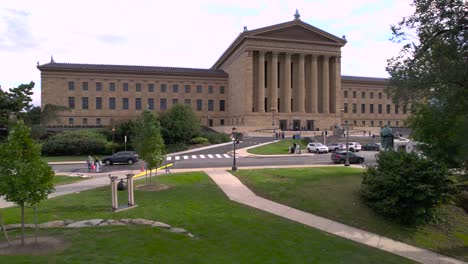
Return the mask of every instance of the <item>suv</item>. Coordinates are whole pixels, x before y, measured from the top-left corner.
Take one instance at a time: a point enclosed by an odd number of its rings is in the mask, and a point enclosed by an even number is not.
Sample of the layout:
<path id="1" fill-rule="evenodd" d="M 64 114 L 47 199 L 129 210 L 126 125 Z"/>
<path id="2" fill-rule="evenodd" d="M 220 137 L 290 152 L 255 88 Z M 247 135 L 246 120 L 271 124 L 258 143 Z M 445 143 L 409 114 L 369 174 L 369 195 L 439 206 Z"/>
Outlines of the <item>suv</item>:
<path id="1" fill-rule="evenodd" d="M 135 151 L 122 151 L 116 153 L 111 156 L 107 156 L 103 158 L 102 157 L 102 162 L 107 165 L 111 165 L 115 163 L 126 163 L 130 165 L 136 162 L 138 162 L 139 156 Z"/>
<path id="2" fill-rule="evenodd" d="M 346 150 L 346 144 L 344 143 L 332 143 L 327 145 L 329 149 L 329 151 L 333 151 Z"/>
<path id="3" fill-rule="evenodd" d="M 326 146 L 320 143 L 309 143 L 307 146 L 307 151 L 311 153 L 311 152 L 322 153 L 327 153 L 329 150 L 330 149 Z"/>
<path id="4" fill-rule="evenodd" d="M 349 151 L 355 152 L 359 152 L 361 149 L 361 144 L 357 142 L 350 142 L 349 141 L 348 146 Z"/>

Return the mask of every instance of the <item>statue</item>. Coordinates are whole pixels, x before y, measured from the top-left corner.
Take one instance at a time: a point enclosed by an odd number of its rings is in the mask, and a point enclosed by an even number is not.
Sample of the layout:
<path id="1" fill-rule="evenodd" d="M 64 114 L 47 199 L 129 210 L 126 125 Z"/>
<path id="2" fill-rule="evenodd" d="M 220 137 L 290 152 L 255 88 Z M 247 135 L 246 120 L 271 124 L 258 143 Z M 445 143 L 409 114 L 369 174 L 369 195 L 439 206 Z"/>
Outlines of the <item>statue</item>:
<path id="1" fill-rule="evenodd" d="M 384 125 L 386 126 L 382 128 L 380 133 L 381 139 L 381 146 L 385 151 L 394 149 L 394 137 L 392 129 L 387 125 Z"/>
<path id="2" fill-rule="evenodd" d="M 335 123 L 334 127 L 333 128 L 333 135 L 340 137 L 343 135 L 344 129 L 340 126 Z"/>

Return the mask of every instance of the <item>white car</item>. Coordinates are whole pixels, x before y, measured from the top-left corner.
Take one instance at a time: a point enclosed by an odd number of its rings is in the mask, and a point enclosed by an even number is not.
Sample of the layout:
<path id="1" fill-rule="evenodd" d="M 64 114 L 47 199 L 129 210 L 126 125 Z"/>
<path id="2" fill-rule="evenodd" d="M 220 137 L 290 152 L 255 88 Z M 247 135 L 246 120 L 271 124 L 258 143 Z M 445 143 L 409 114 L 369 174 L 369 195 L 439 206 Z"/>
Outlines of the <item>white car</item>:
<path id="1" fill-rule="evenodd" d="M 310 154 L 312 152 L 319 153 L 327 153 L 329 152 L 329 148 L 326 146 L 320 143 L 309 143 L 307 146 L 307 150 Z"/>
<path id="2" fill-rule="evenodd" d="M 349 151 L 355 152 L 359 152 L 361 149 L 362 148 L 360 143 L 358 142 L 348 142 L 348 147 Z"/>

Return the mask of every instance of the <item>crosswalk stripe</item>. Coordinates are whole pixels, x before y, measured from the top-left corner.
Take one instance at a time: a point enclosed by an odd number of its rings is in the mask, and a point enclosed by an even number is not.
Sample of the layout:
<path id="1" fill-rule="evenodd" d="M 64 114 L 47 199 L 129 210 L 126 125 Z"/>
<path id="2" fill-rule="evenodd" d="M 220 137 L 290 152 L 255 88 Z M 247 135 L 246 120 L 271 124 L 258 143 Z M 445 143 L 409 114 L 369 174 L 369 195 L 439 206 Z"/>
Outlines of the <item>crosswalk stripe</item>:
<path id="1" fill-rule="evenodd" d="M 203 155 L 201 155 L 199 156 L 203 159 L 207 158 Z"/>
<path id="2" fill-rule="evenodd" d="M 231 157 L 227 154 L 223 154 L 223 155 L 225 158 L 229 158 Z"/>
<path id="3" fill-rule="evenodd" d="M 167 161 L 171 161 L 172 159 L 172 157 L 167 157 Z"/>
<path id="4" fill-rule="evenodd" d="M 181 157 L 177 156 L 176 155 L 175 160 L 180 160 L 180 158 Z"/>
<path id="5" fill-rule="evenodd" d="M 192 155 L 192 159 L 197 159 L 197 156 L 196 155 Z"/>
<path id="6" fill-rule="evenodd" d="M 184 160 L 188 159 L 188 156 L 185 156 L 184 154 L 183 158 Z"/>
<path id="7" fill-rule="evenodd" d="M 217 158 L 221 158 L 223 157 L 219 154 L 215 154 Z"/>
<path id="8" fill-rule="evenodd" d="M 212 159 L 213 157 L 214 159 L 214 156 L 210 154 L 208 154 L 208 157 Z"/>

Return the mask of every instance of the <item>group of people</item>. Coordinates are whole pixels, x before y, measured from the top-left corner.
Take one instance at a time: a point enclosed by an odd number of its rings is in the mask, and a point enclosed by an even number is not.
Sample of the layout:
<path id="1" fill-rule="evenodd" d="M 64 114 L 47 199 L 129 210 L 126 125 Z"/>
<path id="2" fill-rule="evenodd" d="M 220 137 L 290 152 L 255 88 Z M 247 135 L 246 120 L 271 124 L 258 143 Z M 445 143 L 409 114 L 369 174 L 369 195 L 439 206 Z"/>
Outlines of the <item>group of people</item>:
<path id="1" fill-rule="evenodd" d="M 96 155 L 94 158 L 89 155 L 88 156 L 87 160 L 88 172 L 100 172 L 100 161 Z"/>
<path id="2" fill-rule="evenodd" d="M 277 140 L 278 139 L 281 137 L 283 140 L 285 137 L 285 133 L 283 132 L 275 132 L 275 136 Z"/>

